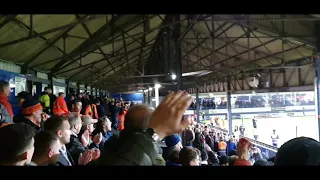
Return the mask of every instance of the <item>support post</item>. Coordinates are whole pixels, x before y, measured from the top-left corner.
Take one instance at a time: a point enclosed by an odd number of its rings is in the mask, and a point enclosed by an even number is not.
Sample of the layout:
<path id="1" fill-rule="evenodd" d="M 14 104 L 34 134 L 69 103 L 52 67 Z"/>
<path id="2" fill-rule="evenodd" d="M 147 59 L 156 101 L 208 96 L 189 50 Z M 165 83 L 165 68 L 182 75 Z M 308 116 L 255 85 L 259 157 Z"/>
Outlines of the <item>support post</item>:
<path id="1" fill-rule="evenodd" d="M 146 93 L 147 92 L 143 91 L 143 104 L 146 104 L 147 103 L 146 98 L 147 98 Z"/>
<path id="2" fill-rule="evenodd" d="M 78 86 L 77 93 L 78 94 L 80 94 L 80 84 L 81 83 L 77 82 L 77 88 Z M 76 98 L 78 98 L 77 96 Z"/>
<path id="3" fill-rule="evenodd" d="M 148 92 L 148 106 L 152 105 L 151 104 L 151 90 L 148 90 L 147 94 Z"/>
<path id="4" fill-rule="evenodd" d="M 319 21 L 315 21 L 314 28 L 315 35 L 316 39 L 316 56 L 314 56 L 315 64 L 316 64 L 315 69 L 316 71 L 315 86 L 316 104 L 317 106 L 316 110 L 317 112 L 318 130 L 318 140 L 320 140 L 320 56 L 319 51 L 320 53 L 320 34 L 319 29 L 320 31 L 320 23 Z"/>
<path id="5" fill-rule="evenodd" d="M 175 43 L 174 41 L 175 49 L 174 54 L 176 65 L 176 72 L 177 86 L 177 90 L 183 90 L 182 72 L 182 64 L 181 47 L 180 43 L 181 29 L 180 18 L 180 14 L 176 15 L 174 15 L 174 21 L 176 24 L 174 26 L 174 34 L 173 32 Z"/>
<path id="6" fill-rule="evenodd" d="M 67 86 L 66 87 L 66 96 L 70 94 L 70 89 L 69 91 L 70 87 L 69 84 L 69 80 L 66 80 L 65 82 Z"/>
<path id="7" fill-rule="evenodd" d="M 199 92 L 199 87 L 196 87 L 196 112 L 197 122 L 200 123 L 200 107 Z"/>
<path id="8" fill-rule="evenodd" d="M 231 81 L 232 80 L 228 79 L 227 86 L 227 117 L 229 124 L 229 135 L 231 136 L 233 135 L 232 116 L 231 101 Z"/>
<path id="9" fill-rule="evenodd" d="M 317 112 L 318 128 L 318 140 L 320 140 L 320 59 L 319 55 L 317 55 L 315 60 L 316 62 L 316 67 L 315 67 L 316 69 L 315 92 L 317 104 L 316 103 L 317 107 Z"/>
<path id="10" fill-rule="evenodd" d="M 155 90 L 155 108 L 157 108 L 159 104 L 159 91 L 160 85 L 159 84 L 155 84 L 154 88 Z"/>
<path id="11" fill-rule="evenodd" d="M 54 84 L 53 80 L 53 76 L 54 75 L 50 74 L 48 75 L 48 79 L 50 83 L 48 86 L 50 89 L 51 87 L 52 93 L 54 93 L 53 90 L 54 92 L 53 88 Z"/>

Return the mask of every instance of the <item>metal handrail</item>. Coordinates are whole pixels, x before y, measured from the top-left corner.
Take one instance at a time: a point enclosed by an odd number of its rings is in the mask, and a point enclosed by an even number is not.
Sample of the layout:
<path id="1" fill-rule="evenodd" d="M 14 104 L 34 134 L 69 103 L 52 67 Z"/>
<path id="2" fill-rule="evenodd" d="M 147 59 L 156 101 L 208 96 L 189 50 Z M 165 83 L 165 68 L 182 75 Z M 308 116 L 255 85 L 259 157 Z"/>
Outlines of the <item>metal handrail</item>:
<path id="1" fill-rule="evenodd" d="M 249 140 L 254 144 L 259 145 L 266 147 L 271 150 L 277 151 L 279 149 L 276 147 L 271 145 L 261 142 L 255 140 L 251 138 L 249 138 L 241 135 L 238 137 L 243 137 Z"/>

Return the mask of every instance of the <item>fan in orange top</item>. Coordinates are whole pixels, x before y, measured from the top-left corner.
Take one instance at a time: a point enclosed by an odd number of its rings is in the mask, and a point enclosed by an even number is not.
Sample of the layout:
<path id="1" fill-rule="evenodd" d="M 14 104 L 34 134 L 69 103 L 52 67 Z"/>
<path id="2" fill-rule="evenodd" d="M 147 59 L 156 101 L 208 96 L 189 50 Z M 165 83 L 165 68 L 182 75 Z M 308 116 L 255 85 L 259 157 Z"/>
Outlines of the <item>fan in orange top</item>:
<path id="1" fill-rule="evenodd" d="M 125 108 L 121 107 L 119 113 L 117 114 L 118 120 L 118 130 L 121 131 L 124 129 L 124 125 L 125 115 L 126 114 L 124 109 Z"/>

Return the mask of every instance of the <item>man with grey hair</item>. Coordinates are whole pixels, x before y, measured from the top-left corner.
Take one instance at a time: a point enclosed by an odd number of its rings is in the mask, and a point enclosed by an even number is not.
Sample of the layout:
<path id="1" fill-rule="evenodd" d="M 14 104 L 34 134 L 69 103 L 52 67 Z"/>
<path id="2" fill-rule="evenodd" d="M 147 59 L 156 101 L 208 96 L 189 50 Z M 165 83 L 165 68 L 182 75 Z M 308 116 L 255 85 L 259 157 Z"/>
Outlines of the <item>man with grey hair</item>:
<path id="1" fill-rule="evenodd" d="M 80 154 L 84 153 L 86 150 L 86 149 L 82 144 L 78 137 L 78 135 L 82 127 L 82 122 L 81 118 L 79 114 L 75 112 L 73 112 L 67 115 L 67 116 L 70 126 L 71 134 L 70 138 L 70 142 L 67 144 L 66 145 L 67 150 L 69 151 L 72 157 L 75 161 L 75 163 L 76 163 L 80 156 Z"/>
<path id="2" fill-rule="evenodd" d="M 8 99 L 8 98 L 10 94 L 10 86 L 8 82 L 4 81 L 0 81 L 0 125 L 6 123 L 13 123 L 13 116 L 14 118 L 13 110 L 11 104 Z"/>

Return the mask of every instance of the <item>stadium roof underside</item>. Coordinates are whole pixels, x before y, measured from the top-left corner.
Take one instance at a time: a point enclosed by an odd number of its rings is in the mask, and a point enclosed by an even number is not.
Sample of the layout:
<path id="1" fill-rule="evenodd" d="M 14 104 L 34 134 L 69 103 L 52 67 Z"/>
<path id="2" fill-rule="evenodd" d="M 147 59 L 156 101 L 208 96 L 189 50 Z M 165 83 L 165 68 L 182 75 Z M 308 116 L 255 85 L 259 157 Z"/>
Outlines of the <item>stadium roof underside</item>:
<path id="1" fill-rule="evenodd" d="M 184 84 L 188 84 L 210 81 L 223 81 L 227 78 L 240 78 L 247 74 L 268 70 L 273 71 L 272 67 L 287 66 L 291 63 L 295 63 L 299 61 L 299 65 L 312 64 L 311 58 L 316 51 L 317 40 L 314 34 L 315 24 L 320 19 L 320 15 L 209 15 L 205 14 L 185 15 L 180 15 L 180 21 L 173 21 L 166 15 L 161 14 L 143 15 L 83 15 L 79 14 L 69 15 L 22 15 L 8 15 L 0 17 L 0 59 L 21 65 L 23 74 L 27 74 L 33 71 L 39 71 L 76 82 L 107 89 L 128 90 L 128 85 L 141 84 L 134 87 L 139 88 L 150 85 L 153 80 L 144 78 L 143 83 L 141 79 L 127 79 L 122 77 L 135 76 L 153 73 L 147 70 L 149 66 L 156 66 L 149 62 L 156 58 L 155 49 L 161 44 L 160 39 L 164 29 L 180 24 L 180 39 L 182 72 L 192 72 L 206 69 L 214 72 L 200 78 L 184 77 Z M 160 70 L 156 73 L 170 73 Z M 282 69 L 273 69 L 278 72 Z"/>

